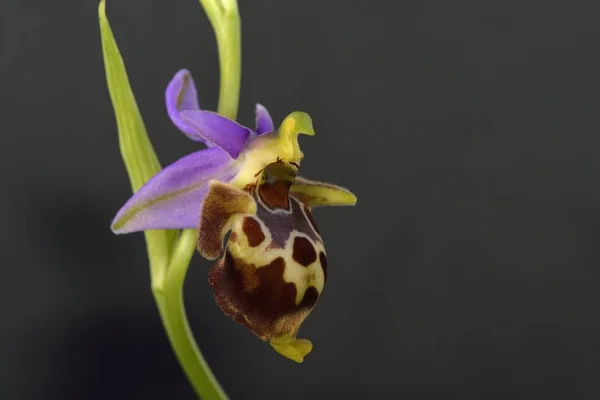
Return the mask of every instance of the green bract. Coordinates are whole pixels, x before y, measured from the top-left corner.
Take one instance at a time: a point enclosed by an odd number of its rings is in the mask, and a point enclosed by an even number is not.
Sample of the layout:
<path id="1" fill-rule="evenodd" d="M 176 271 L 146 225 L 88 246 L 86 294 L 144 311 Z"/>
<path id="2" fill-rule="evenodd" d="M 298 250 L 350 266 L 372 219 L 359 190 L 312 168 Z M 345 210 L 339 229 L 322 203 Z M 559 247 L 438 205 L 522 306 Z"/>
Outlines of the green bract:
<path id="1" fill-rule="evenodd" d="M 129 81 L 122 58 L 117 46 L 105 12 L 106 0 L 101 0 L 99 7 L 99 18 L 102 47 L 107 83 L 115 114 L 118 130 L 120 148 L 130 181 L 132 191 L 135 192 L 153 176 L 162 169 L 148 136 L 134 96 Z M 161 277 L 170 260 L 172 243 L 176 236 L 176 231 L 146 231 L 145 235 L 153 285 Z"/>

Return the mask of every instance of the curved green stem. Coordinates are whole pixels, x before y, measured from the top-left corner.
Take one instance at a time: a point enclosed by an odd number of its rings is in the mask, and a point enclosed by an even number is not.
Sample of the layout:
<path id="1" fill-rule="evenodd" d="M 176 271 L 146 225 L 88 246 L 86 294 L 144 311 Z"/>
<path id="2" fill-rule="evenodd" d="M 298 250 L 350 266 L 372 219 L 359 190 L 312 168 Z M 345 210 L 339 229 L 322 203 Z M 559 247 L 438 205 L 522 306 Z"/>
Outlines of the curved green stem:
<path id="1" fill-rule="evenodd" d="M 207 15 L 215 33 L 218 48 L 220 71 L 220 88 L 218 108 L 217 109 L 218 113 L 231 119 L 236 120 L 238 110 L 241 76 L 241 31 L 237 0 L 199 0 L 203 7 Z"/>
<path id="2" fill-rule="evenodd" d="M 193 255 L 193 249 L 190 253 L 189 248 L 194 248 L 196 240 L 195 235 L 186 234 L 181 236 L 174 249 L 172 258 L 164 280 L 153 287 L 153 291 L 162 321 L 177 358 L 189 381 L 199 397 L 206 400 L 219 399 L 227 399 L 227 396 L 214 376 L 198 347 L 194 339 L 187 318 L 183 298 L 183 286 L 188 266 Z"/>

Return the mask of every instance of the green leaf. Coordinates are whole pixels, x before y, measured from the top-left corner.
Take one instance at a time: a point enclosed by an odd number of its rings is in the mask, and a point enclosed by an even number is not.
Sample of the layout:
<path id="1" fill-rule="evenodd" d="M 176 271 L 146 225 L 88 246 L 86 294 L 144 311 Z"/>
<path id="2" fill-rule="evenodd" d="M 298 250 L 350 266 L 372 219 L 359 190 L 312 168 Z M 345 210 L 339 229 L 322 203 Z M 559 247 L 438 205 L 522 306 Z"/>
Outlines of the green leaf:
<path id="1" fill-rule="evenodd" d="M 116 118 L 121 153 L 130 181 L 132 192 L 136 191 L 152 177 L 162 169 L 148 135 L 129 82 L 125 67 L 106 15 L 105 8 L 106 0 L 101 0 L 99 7 L 99 19 L 103 57 L 105 66 L 107 84 Z M 177 235 L 177 231 L 159 230 L 161 231 L 146 231 L 145 235 L 153 285 L 161 285 L 170 259 L 172 244 Z"/>

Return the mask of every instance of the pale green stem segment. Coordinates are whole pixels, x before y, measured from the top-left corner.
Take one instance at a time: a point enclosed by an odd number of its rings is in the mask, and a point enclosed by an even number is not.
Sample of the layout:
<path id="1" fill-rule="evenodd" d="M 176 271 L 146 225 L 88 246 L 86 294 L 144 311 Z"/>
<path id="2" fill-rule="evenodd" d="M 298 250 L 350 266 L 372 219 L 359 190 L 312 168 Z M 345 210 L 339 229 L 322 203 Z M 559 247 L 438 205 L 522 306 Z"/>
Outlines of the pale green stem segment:
<path id="1" fill-rule="evenodd" d="M 152 288 L 162 321 L 175 353 L 197 395 L 204 400 L 227 400 L 226 395 L 215 378 L 197 346 L 188 323 L 183 302 L 183 286 L 188 267 L 196 246 L 196 230 L 184 230 L 177 239 L 177 231 L 155 230 L 145 232 L 150 267 Z M 124 64 L 105 13 L 105 0 L 100 0 L 99 15 L 102 45 L 108 88 L 116 117 L 119 136 L 120 149 L 130 180 L 133 193 L 162 169 L 149 139 L 127 76 Z M 235 120 L 237 114 L 241 74 L 240 22 L 236 0 L 200 0 L 214 28 L 217 40 L 221 70 L 220 95 L 218 113 Z"/>
<path id="2" fill-rule="evenodd" d="M 219 101 L 217 110 L 219 114 L 236 121 L 238 109 L 241 75 L 241 29 L 237 1 L 235 0 L 199 0 L 207 15 L 215 33 L 218 48 L 220 71 L 220 86 Z"/>

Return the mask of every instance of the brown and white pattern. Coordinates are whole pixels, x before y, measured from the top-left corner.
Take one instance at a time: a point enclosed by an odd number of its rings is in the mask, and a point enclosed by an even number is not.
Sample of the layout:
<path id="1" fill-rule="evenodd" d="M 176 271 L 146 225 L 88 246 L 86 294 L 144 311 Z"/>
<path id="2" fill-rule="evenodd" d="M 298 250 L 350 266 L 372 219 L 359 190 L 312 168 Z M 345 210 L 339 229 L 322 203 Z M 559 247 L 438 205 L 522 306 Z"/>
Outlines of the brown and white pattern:
<path id="1" fill-rule="evenodd" d="M 257 180 L 257 184 L 247 188 L 251 193 L 246 192 L 255 204 L 256 213 L 239 213 L 234 210 L 228 217 L 226 225 L 232 232 L 224 255 L 210 272 L 209 279 L 219 306 L 236 321 L 243 324 L 264 340 L 288 336 L 295 336 L 301 323 L 314 306 L 325 285 L 325 272 L 321 263 L 327 259 L 323 243 L 314 223 L 308 216 L 310 212 L 299 200 L 289 195 L 289 190 L 293 177 L 293 170 L 286 174 L 281 162 L 266 167 Z M 207 198 L 207 204 L 217 203 L 211 200 L 212 191 Z M 270 173 L 276 174 L 277 179 L 270 179 Z M 236 193 L 236 199 L 244 196 L 240 193 Z M 224 236 L 222 230 L 217 234 L 220 238 Z M 224 226 L 213 222 L 214 227 Z M 204 232 L 210 231 L 205 224 Z M 215 207 L 220 211 L 224 208 Z"/>
<path id="2" fill-rule="evenodd" d="M 313 308 L 322 292 L 327 278 L 327 258 L 320 232 L 311 214 L 311 201 L 319 205 L 326 204 L 327 197 L 318 191 L 320 183 L 306 180 L 308 186 L 299 186 L 295 183 L 297 167 L 279 161 L 270 164 L 258 173 L 256 183 L 246 186 L 243 190 L 224 183 L 213 183 L 204 203 L 199 231 L 198 249 L 205 257 L 214 259 L 223 253 L 224 242 L 227 232 L 232 231 L 224 253 L 210 271 L 209 279 L 216 301 L 223 311 L 239 323 L 243 324 L 263 340 L 270 340 L 276 350 L 289 357 L 298 361 L 313 347 L 308 341 L 296 340 L 296 335 L 301 324 Z M 288 354 L 287 343 L 281 351 L 282 340 L 296 343 L 296 348 L 302 347 L 301 354 Z M 326 184 L 324 194 L 333 193 L 338 198 L 346 193 L 345 189 Z M 298 194 L 292 193 L 292 187 Z"/>

